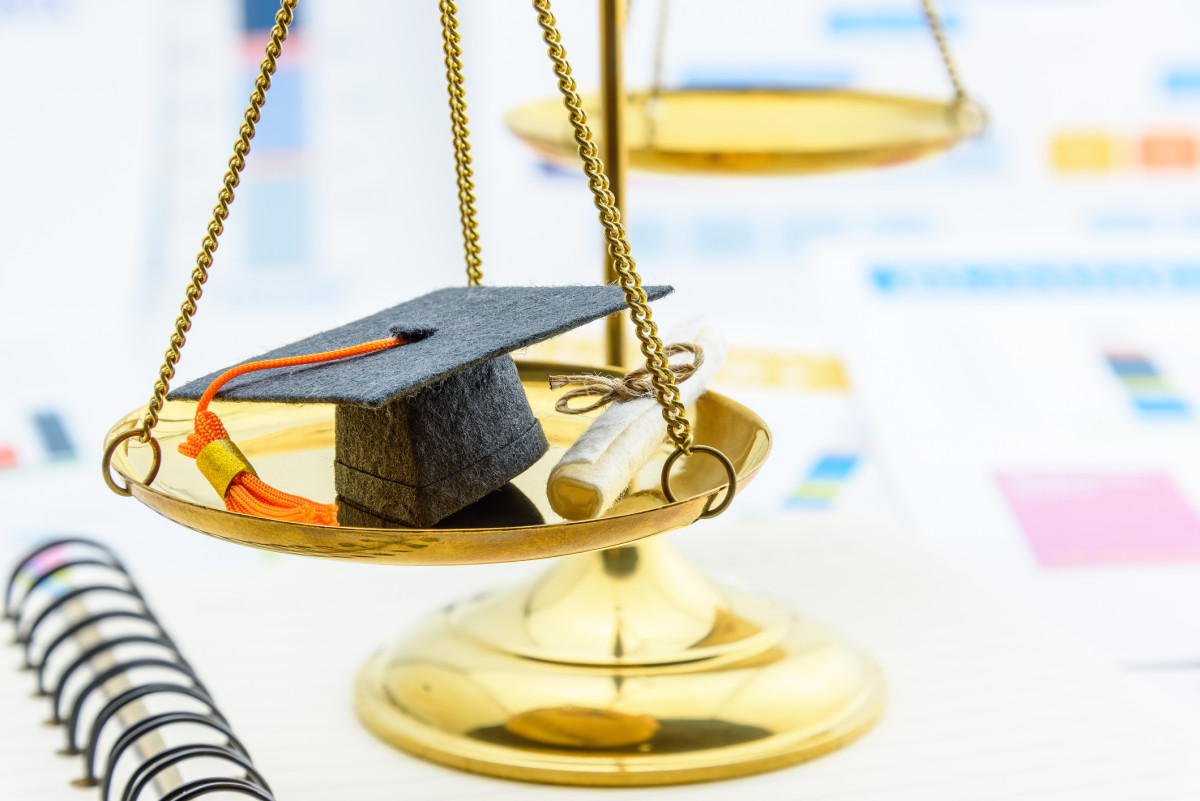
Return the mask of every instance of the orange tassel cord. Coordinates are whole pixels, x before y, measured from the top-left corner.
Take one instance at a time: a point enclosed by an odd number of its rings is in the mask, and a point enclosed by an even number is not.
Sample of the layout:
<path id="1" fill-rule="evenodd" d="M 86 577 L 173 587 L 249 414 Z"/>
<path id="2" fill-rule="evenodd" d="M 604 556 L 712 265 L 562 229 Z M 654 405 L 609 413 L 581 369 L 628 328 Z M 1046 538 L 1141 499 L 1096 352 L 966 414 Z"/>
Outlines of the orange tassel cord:
<path id="1" fill-rule="evenodd" d="M 263 482 L 231 440 L 221 420 L 208 406 L 223 386 L 232 379 L 249 372 L 325 362 L 376 352 L 407 343 L 403 338 L 391 337 L 329 352 L 248 363 L 226 371 L 209 386 L 198 402 L 194 422 L 194 430 L 178 448 L 180 454 L 197 460 L 198 466 L 222 497 L 228 511 L 300 523 L 337 526 L 337 505 L 320 504 L 308 499 L 280 491 Z"/>

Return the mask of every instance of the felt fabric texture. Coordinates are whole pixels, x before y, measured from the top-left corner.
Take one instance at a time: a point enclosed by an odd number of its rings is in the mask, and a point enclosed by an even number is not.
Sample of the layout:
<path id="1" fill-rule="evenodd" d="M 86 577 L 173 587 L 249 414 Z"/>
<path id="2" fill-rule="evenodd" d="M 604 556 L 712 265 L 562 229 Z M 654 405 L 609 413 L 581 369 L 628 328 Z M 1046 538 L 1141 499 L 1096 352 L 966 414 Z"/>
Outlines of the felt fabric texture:
<path id="1" fill-rule="evenodd" d="M 345 404 L 335 407 L 335 485 L 341 502 L 389 523 L 425 528 L 477 501 L 531 466 L 546 452 L 549 444 L 527 401 L 515 363 L 505 355 L 454 373 L 449 377 L 376 409 Z"/>
<path id="2" fill-rule="evenodd" d="M 559 286 L 555 287 L 459 287 L 439 290 L 350 323 L 246 360 L 255 361 L 329 351 L 386 337 L 398 331 L 426 334 L 416 342 L 370 354 L 327 363 L 249 373 L 229 381 L 218 396 L 223 399 L 289 402 L 322 402 L 377 407 L 447 377 L 453 373 L 625 309 L 623 293 L 617 286 Z M 220 374 L 220 370 L 171 391 L 172 399 L 197 399 Z M 645 291 L 652 301 L 671 293 L 669 286 L 646 286 Z"/>
<path id="3" fill-rule="evenodd" d="M 617 501 L 639 471 L 657 450 L 666 437 L 666 429 L 657 400 L 650 397 L 610 404 L 563 456 L 550 475 L 547 488 L 548 498 L 554 511 L 568 520 L 590 519 L 600 515 Z M 693 342 L 703 347 L 704 362 L 691 377 L 678 385 L 683 403 L 690 406 L 704 392 L 713 375 L 719 370 L 728 355 L 726 341 L 722 332 L 700 320 L 693 320 L 683 324 L 664 339 L 664 343 Z"/>
<path id="4" fill-rule="evenodd" d="M 479 500 L 444 518 L 430 527 L 438 529 L 470 529 L 533 526 L 543 524 L 545 519 L 534 502 L 512 483 L 506 483 L 498 489 L 489 493 Z M 344 526 L 379 528 L 405 528 L 409 526 L 364 511 L 342 497 L 338 497 L 339 513 L 339 523 Z"/>

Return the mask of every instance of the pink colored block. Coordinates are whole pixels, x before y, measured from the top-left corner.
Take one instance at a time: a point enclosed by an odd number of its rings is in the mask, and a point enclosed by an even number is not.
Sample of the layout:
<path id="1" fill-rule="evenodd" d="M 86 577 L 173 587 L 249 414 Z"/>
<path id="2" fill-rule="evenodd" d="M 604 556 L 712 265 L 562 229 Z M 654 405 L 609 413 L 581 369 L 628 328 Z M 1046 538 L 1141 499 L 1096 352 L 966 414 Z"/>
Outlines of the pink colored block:
<path id="1" fill-rule="evenodd" d="M 995 477 L 1036 557 L 1043 566 L 1055 568 L 1086 565 L 1186 561 L 1200 560 L 1200 520 L 1166 475 L 1148 473 L 1129 474 L 1002 474 Z"/>

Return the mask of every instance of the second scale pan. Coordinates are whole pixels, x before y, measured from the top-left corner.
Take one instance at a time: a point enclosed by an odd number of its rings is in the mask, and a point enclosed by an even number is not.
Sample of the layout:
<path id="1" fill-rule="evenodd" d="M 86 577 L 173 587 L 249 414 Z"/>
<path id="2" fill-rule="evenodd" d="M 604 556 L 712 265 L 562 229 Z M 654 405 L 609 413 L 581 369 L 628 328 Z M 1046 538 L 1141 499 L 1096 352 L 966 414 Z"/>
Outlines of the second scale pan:
<path id="1" fill-rule="evenodd" d="M 746 175 L 798 175 L 896 165 L 941 153 L 983 129 L 983 110 L 969 102 L 942 102 L 906 96 L 843 90 L 793 89 L 676 89 L 630 94 L 624 122 L 632 169 L 671 173 Z M 534 102 L 514 109 L 505 118 L 510 129 L 527 144 L 551 161 L 574 164 L 578 158 L 572 130 L 563 113 L 562 102 L 556 98 Z M 593 132 L 604 129 L 598 114 L 591 117 Z M 585 108 L 599 109 L 598 98 L 585 98 Z"/>

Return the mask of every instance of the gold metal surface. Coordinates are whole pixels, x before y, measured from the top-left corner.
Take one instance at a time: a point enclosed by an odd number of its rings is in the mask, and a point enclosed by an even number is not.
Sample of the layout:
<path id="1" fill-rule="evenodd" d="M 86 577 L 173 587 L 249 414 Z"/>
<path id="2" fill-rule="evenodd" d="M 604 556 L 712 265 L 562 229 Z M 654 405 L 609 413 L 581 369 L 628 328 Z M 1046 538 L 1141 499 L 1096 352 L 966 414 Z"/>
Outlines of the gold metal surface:
<path id="1" fill-rule="evenodd" d="M 612 265 L 618 276 L 617 282 L 623 291 L 657 399 L 667 424 L 668 434 L 676 446 L 688 454 L 693 442 L 693 433 L 652 315 L 647 296 L 643 288 L 605 167 L 594 140 L 551 7 L 550 0 L 533 0 L 561 96 L 567 110 L 568 142 L 573 142 L 575 152 L 580 160 L 597 208 Z M 560 109 L 557 113 L 561 121 L 562 113 Z"/>
<path id="2" fill-rule="evenodd" d="M 655 137 L 649 138 L 649 93 L 635 93 L 628 95 L 625 126 L 631 168 L 659 172 L 747 175 L 798 175 L 894 165 L 941 153 L 981 130 L 984 113 L 971 102 L 947 103 L 904 96 L 835 90 L 739 89 L 665 89 L 654 104 Z M 545 157 L 560 163 L 574 162 L 571 126 L 564 121 L 555 100 L 547 99 L 516 108 L 505 117 L 510 130 Z"/>
<path id="3" fill-rule="evenodd" d="M 360 672 L 355 693 L 358 716 L 381 738 L 419 756 L 462 769 L 519 780 L 590 785 L 648 785 L 713 780 L 781 767 L 824 754 L 863 734 L 878 719 L 884 705 L 884 680 L 875 664 L 816 625 L 771 602 L 714 586 L 659 539 L 647 543 L 562 559 L 542 577 L 515 589 L 466 601 L 439 612 L 406 637 L 372 657 Z"/>
<path id="4" fill-rule="evenodd" d="M 141 439 L 143 431 L 139 428 L 135 428 L 114 436 L 110 433 L 104 452 L 102 463 L 103 467 L 103 477 L 109 489 L 115 493 L 124 497 L 128 497 L 132 495 L 130 484 L 118 485 L 113 478 L 111 470 L 111 463 L 116 450 L 123 445 L 127 446 L 128 441 L 136 437 Z M 151 452 L 150 464 L 143 475 L 142 482 L 146 484 L 153 483 L 161 465 L 161 447 L 155 438 L 151 437 L 148 442 Z"/>
<path id="5" fill-rule="evenodd" d="M 604 122 L 599 145 L 616 208 L 626 210 L 625 193 L 627 166 L 627 152 L 621 132 L 623 125 L 624 72 L 623 40 L 628 10 L 626 0 L 600 0 L 600 30 L 601 118 Z M 606 321 L 605 364 L 624 366 L 624 338 L 625 314 L 612 314 Z M 604 265 L 604 283 L 609 286 L 621 279 L 616 264 L 606 250 Z"/>
<path id="6" fill-rule="evenodd" d="M 196 466 L 220 498 L 224 498 L 229 486 L 235 478 L 243 472 L 247 472 L 257 477 L 254 468 L 236 444 L 231 439 L 224 438 L 211 441 L 200 450 L 195 459 Z"/>
<path id="7" fill-rule="evenodd" d="M 619 545 L 695 522 L 728 482 L 720 463 L 708 458 L 688 459 L 674 473 L 671 483 L 680 501 L 668 504 L 661 491 L 659 472 L 672 447 L 666 443 L 632 483 L 629 493 L 601 518 L 568 522 L 552 512 L 545 492 L 549 471 L 598 413 L 564 416 L 553 411 L 557 395 L 548 386 L 549 374 L 580 370 L 577 365 L 519 364 L 522 379 L 534 413 L 540 419 L 551 446 L 547 454 L 512 483 L 535 504 L 543 519 L 542 524 L 490 529 L 486 517 L 479 528 L 433 529 L 326 527 L 230 513 L 190 459 L 178 453 L 177 446 L 193 428 L 194 401 L 167 401 L 156 435 L 162 446 L 162 464 L 157 480 L 150 486 L 140 480 L 152 462 L 152 449 L 126 438 L 113 451 L 112 466 L 130 484 L 134 497 L 174 521 L 217 538 L 259 548 L 320 557 L 399 564 L 441 565 L 514 561 L 558 556 Z M 332 405 L 273 404 L 215 401 L 212 405 L 265 482 L 326 504 L 334 501 L 333 457 L 335 440 Z M 765 460 L 770 448 L 770 433 L 761 419 L 747 408 L 714 392 L 708 392 L 693 406 L 697 442 L 721 449 L 734 462 L 741 485 L 751 478 Z M 110 440 L 137 429 L 141 413 L 135 411 L 117 424 L 108 435 Z"/>
<path id="8" fill-rule="evenodd" d="M 703 445 L 694 445 L 692 456 L 703 453 L 711 456 L 719 461 L 726 472 L 728 489 L 723 499 L 716 505 L 706 509 L 699 517 L 706 519 L 718 516 L 728 508 L 737 492 L 737 476 L 736 469 L 730 460 L 719 450 Z M 671 474 L 674 465 L 679 458 L 686 454 L 677 447 L 663 463 L 661 475 L 661 483 L 665 497 L 669 502 L 673 502 L 677 499 L 670 486 Z"/>
<path id="9" fill-rule="evenodd" d="M 459 206 L 468 281 L 469 287 L 482 285 L 482 263 L 478 229 L 475 190 L 471 163 L 468 122 L 460 35 L 458 29 L 457 8 L 453 0 L 441 0 L 440 5 L 447 82 L 455 153 Z"/>

